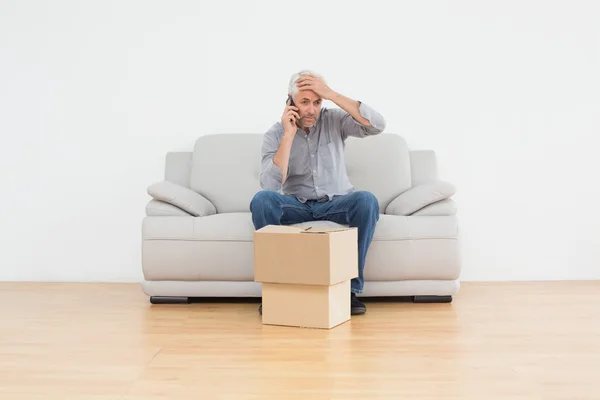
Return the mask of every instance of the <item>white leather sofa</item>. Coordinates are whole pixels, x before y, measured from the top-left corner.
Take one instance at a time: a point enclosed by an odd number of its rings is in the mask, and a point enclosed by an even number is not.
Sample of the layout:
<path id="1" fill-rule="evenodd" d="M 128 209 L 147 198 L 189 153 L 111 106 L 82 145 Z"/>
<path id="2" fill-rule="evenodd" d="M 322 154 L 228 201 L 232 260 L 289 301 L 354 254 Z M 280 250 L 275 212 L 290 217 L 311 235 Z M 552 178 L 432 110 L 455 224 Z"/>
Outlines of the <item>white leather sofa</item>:
<path id="1" fill-rule="evenodd" d="M 143 289 L 153 303 L 172 302 L 186 302 L 193 297 L 261 297 L 261 284 L 253 281 L 253 227 L 249 206 L 254 194 L 262 189 L 259 182 L 262 134 L 218 134 L 199 137 L 191 152 L 167 152 L 164 179 L 148 187 L 149 200 L 142 226 L 142 249 Z M 439 180 L 435 152 L 430 150 L 410 151 L 404 139 L 396 134 L 384 133 L 376 136 L 361 139 L 349 138 L 346 143 L 346 165 L 351 181 L 357 189 L 371 191 L 379 201 L 381 214 L 366 260 L 364 297 L 409 296 L 415 301 L 450 301 L 459 288 L 460 260 L 456 206 L 451 198 L 455 190 L 452 184 Z M 336 226 L 329 222 L 310 223 L 319 226 Z"/>

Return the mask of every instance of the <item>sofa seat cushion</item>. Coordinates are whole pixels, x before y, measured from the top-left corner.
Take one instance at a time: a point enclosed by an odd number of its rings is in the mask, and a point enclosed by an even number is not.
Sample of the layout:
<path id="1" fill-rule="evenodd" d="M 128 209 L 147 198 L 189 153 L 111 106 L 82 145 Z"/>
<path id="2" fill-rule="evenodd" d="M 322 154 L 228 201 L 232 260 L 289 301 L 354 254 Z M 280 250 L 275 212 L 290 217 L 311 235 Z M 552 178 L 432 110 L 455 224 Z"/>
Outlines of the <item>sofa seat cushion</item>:
<path id="1" fill-rule="evenodd" d="M 202 217 L 169 216 L 153 217 L 147 217 L 143 223 L 143 240 L 181 240 L 204 241 L 253 241 L 254 228 L 250 213 L 246 212 L 218 214 Z M 456 216 L 398 216 L 381 214 L 374 235 L 373 241 L 393 241 L 413 239 L 456 238 L 458 233 Z M 299 226 L 336 227 L 341 225 L 328 221 L 317 221 L 295 224 Z"/>
<path id="2" fill-rule="evenodd" d="M 253 236 L 254 230 L 250 212 L 218 214 L 204 217 L 169 216 L 145 217 L 143 224 L 143 267 L 145 280 L 194 281 L 253 281 Z M 367 257 L 365 279 L 373 281 L 388 281 L 429 279 L 456 280 L 460 269 L 458 250 L 455 241 L 457 234 L 456 216 L 403 216 L 381 215 Z M 327 221 L 301 223 L 296 226 L 316 226 L 335 227 L 340 225 Z"/>
<path id="3" fill-rule="evenodd" d="M 148 240 L 184 240 L 207 241 L 240 241 L 249 242 L 253 241 L 253 236 L 254 228 L 250 213 L 246 212 L 230 213 L 218 214 L 202 217 L 164 217 L 146 218 L 143 222 L 143 239 Z"/>

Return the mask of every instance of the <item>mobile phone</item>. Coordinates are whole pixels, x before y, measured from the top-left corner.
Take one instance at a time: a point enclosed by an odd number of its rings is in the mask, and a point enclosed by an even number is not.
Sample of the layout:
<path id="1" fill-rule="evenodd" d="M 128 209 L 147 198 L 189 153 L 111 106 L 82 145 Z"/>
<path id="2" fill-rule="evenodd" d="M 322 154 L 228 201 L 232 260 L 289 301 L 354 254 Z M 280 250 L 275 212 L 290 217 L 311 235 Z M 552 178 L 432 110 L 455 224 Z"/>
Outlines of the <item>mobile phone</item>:
<path id="1" fill-rule="evenodd" d="M 291 95 L 288 95 L 288 97 L 286 101 L 286 105 L 288 100 L 289 102 L 290 100 L 290 106 L 294 106 L 295 108 L 295 105 L 293 99 Z M 293 121 L 291 118 L 290 121 Z"/>

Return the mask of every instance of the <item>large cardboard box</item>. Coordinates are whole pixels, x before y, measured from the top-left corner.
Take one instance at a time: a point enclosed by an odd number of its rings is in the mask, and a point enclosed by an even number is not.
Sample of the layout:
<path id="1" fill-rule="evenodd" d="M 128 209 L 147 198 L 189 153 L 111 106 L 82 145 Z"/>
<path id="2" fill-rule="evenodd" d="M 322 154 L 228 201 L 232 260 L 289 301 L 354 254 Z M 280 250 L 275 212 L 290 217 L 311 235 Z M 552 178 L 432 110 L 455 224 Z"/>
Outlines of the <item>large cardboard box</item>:
<path id="1" fill-rule="evenodd" d="M 350 319 L 350 280 L 358 275 L 357 228 L 326 228 L 282 226 L 270 225 L 254 232 L 254 280 L 262 283 L 262 320 L 264 324 L 319 328 L 332 328 Z"/>

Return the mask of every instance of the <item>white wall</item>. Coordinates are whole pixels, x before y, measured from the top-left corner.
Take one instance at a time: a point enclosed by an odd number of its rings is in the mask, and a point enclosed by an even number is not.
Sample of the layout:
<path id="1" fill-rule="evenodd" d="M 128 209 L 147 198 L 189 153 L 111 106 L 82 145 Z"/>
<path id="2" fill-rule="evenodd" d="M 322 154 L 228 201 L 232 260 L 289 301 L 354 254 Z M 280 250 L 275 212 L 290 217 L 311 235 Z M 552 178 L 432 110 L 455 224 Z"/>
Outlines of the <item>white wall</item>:
<path id="1" fill-rule="evenodd" d="M 162 178 L 165 151 L 189 149 L 200 134 L 223 132 L 264 132 L 280 115 L 290 74 L 306 67 L 321 71 L 335 90 L 373 105 L 387 117 L 389 132 L 402 134 L 412 148 L 433 148 L 439 153 L 442 177 L 456 184 L 463 241 L 463 280 L 600 279 L 599 153 L 596 146 L 600 127 L 600 3 L 593 1 L 438 1 L 434 2 L 350 1 L 257 2 L 235 1 L 58 1 L 54 2 L 7 0 L 0 2 L 0 115 L 1 225 L 0 280 L 135 281 L 140 279 L 140 225 L 147 199 L 146 186 Z"/>

